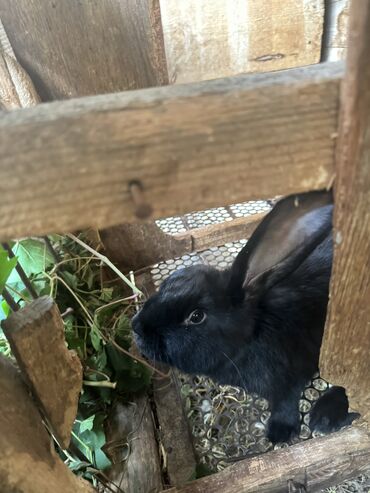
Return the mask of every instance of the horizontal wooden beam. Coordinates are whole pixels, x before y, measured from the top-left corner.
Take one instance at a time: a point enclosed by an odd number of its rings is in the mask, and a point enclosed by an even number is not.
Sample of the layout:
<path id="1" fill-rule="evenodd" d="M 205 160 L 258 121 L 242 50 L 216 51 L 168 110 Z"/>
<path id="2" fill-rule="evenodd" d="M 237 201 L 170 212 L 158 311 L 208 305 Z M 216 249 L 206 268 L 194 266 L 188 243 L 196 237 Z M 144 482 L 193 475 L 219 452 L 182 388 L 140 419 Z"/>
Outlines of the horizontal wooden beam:
<path id="1" fill-rule="evenodd" d="M 100 231 L 100 236 L 107 255 L 122 271 L 137 270 L 165 260 L 191 253 L 205 250 L 209 248 L 224 245 L 225 243 L 249 238 L 254 230 L 267 212 L 263 212 L 244 217 L 238 218 L 218 224 L 209 225 L 202 228 L 192 229 L 186 232 L 173 235 L 165 233 L 154 223 L 134 224 L 124 224 L 105 229 Z"/>
<path id="2" fill-rule="evenodd" d="M 130 193 L 130 183 L 137 179 L 145 190 L 145 200 L 152 208 L 154 218 L 180 214 L 195 210 L 253 199 L 323 188 L 330 182 L 333 174 L 334 139 L 337 126 L 338 89 L 344 67 L 337 64 L 324 64 L 268 74 L 247 75 L 188 85 L 141 90 L 40 105 L 35 108 L 11 112 L 2 116 L 0 123 L 0 240 L 23 236 L 74 230 L 90 226 L 102 228 L 115 224 L 136 221 L 137 204 Z"/>
<path id="3" fill-rule="evenodd" d="M 267 211 L 238 218 L 218 224 L 214 224 L 201 228 L 190 230 L 186 233 L 179 234 L 174 236 L 175 239 L 179 240 L 183 238 L 190 237 L 191 241 L 191 248 L 190 252 L 198 252 L 209 248 L 223 245 L 229 242 L 237 241 L 241 239 L 248 239 L 266 214 L 267 214 Z"/>
<path id="4" fill-rule="evenodd" d="M 353 478 L 369 469 L 370 457 L 370 436 L 365 430 L 358 428 L 350 428 L 345 430 L 323 437 L 302 442 L 292 446 L 241 461 L 218 473 L 189 483 L 182 487 L 165 490 L 169 493 L 256 493 L 308 492 L 313 493 L 342 482 L 346 479 Z"/>

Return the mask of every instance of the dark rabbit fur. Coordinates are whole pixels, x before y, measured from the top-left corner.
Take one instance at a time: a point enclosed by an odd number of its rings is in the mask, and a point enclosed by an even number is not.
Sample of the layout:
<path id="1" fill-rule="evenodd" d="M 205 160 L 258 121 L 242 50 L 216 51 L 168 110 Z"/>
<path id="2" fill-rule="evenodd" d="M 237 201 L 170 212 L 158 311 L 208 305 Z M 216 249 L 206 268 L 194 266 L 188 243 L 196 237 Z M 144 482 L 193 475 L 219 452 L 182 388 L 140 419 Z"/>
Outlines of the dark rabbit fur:
<path id="1" fill-rule="evenodd" d="M 133 328 L 137 345 L 144 355 L 154 360 L 165 362 L 191 374 L 204 374 L 223 384 L 240 386 L 269 400 L 271 408 L 268 437 L 272 442 L 286 441 L 299 431 L 299 419 L 298 402 L 304 386 L 318 368 L 319 353 L 326 314 L 332 259 L 332 197 L 330 192 L 312 192 L 307 194 L 290 196 L 278 202 L 261 223 L 229 269 L 222 271 L 203 265 L 192 266 L 175 272 L 162 283 L 158 293 L 149 298 L 133 320 Z M 328 430 L 338 428 L 341 423 L 333 415 L 327 426 L 318 406 L 315 421 Z M 346 405 L 343 388 L 338 398 Z"/>

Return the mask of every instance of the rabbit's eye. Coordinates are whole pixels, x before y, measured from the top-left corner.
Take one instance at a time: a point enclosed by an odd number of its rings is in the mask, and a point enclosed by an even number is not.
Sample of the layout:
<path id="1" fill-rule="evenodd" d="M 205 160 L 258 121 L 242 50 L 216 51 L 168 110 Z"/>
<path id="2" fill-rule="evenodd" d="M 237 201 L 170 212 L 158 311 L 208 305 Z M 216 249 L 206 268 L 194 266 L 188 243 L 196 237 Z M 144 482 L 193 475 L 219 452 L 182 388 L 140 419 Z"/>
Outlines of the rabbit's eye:
<path id="1" fill-rule="evenodd" d="M 187 323 L 192 324 L 199 324 L 203 322 L 205 320 L 206 316 L 205 312 L 203 310 L 197 309 L 191 313 L 187 319 Z"/>

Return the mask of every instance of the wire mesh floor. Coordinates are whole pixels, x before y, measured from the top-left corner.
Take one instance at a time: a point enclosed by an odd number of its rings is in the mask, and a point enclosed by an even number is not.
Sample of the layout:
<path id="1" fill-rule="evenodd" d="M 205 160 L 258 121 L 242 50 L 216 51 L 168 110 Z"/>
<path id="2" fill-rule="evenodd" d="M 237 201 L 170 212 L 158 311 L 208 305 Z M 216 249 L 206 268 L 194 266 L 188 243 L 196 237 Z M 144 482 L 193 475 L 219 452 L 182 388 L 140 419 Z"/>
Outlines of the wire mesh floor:
<path id="1" fill-rule="evenodd" d="M 268 402 L 256 395 L 250 394 L 239 388 L 219 385 L 208 378 L 200 376 L 193 377 L 188 375 L 178 374 L 183 403 L 190 427 L 197 459 L 209 471 L 221 470 L 242 457 L 266 452 L 274 448 L 285 447 L 289 444 L 278 444 L 273 446 L 266 437 L 266 424 L 270 415 Z M 231 220 L 235 217 L 245 216 L 269 210 L 272 202 L 262 201 L 254 201 L 223 208 L 218 208 L 157 221 L 158 226 L 167 233 L 172 234 L 183 232 L 190 229 Z M 151 270 L 151 275 L 156 288 L 173 271 L 193 264 L 202 263 L 223 268 L 228 267 L 247 240 L 241 240 L 201 252 L 187 255 L 177 259 L 173 259 L 154 265 Z M 293 443 L 311 438 L 312 434 L 308 426 L 309 412 L 313 404 L 330 385 L 316 374 L 307 385 L 300 400 L 301 428 L 299 436 L 293 440 Z M 353 481 L 348 481 L 334 488 L 328 488 L 327 493 L 347 493 L 351 492 L 370 493 L 370 477 L 362 476 Z"/>

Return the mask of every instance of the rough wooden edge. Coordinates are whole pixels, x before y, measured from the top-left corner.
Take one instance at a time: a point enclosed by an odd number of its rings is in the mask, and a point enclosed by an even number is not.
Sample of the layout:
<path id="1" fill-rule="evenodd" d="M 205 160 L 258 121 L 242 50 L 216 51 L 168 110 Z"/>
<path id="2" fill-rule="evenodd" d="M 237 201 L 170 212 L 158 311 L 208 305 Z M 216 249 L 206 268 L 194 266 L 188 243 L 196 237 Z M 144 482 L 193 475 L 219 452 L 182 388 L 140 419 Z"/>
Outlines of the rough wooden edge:
<path id="1" fill-rule="evenodd" d="M 72 427 L 76 416 L 79 397 L 82 386 L 82 378 L 83 370 L 79 359 L 76 353 L 67 349 L 65 342 L 63 322 L 57 307 L 51 298 L 44 296 L 35 300 L 20 310 L 11 314 L 7 319 L 2 322 L 2 327 L 24 376 L 27 380 L 35 398 L 38 401 L 48 423 L 62 448 L 65 449 L 69 446 Z"/>
<path id="2" fill-rule="evenodd" d="M 168 486 L 180 486 L 195 478 L 196 470 L 196 460 L 188 422 L 184 412 L 183 405 L 175 373 L 167 367 L 161 365 L 157 368 L 169 373 L 167 378 L 161 378 L 153 377 L 153 399 L 157 420 L 159 425 L 157 430 L 163 462 L 163 467 L 166 478 L 169 482 Z"/>
<path id="3" fill-rule="evenodd" d="M 260 213 L 238 218 L 218 224 L 210 225 L 203 228 L 192 229 L 185 233 L 174 235 L 174 238 L 178 240 L 183 238 L 190 237 L 191 239 L 191 252 L 198 252 L 209 248 L 223 245 L 226 243 L 249 238 L 259 223 L 260 223 L 267 212 Z"/>
<path id="4" fill-rule="evenodd" d="M 43 492 L 64 493 L 93 493 L 94 489 L 90 484 L 74 475 L 67 467 L 55 451 L 51 443 L 51 439 L 43 425 L 40 415 L 19 372 L 10 360 L 0 355 L 0 388 L 1 402 L 0 425 L 0 492 L 5 493 L 39 493 Z"/>
<path id="5" fill-rule="evenodd" d="M 133 270 L 138 270 L 156 263 L 191 253 L 201 251 L 209 248 L 223 245 L 227 243 L 250 237 L 254 230 L 266 213 L 259 213 L 196 229 L 191 229 L 186 232 L 172 235 L 165 233 L 154 223 L 122 225 L 100 231 L 100 237 L 109 257 L 122 271 Z"/>
<path id="6" fill-rule="evenodd" d="M 113 464 L 111 468 L 107 471 L 107 475 L 110 480 L 113 491 L 123 491 L 127 493 L 142 493 L 149 492 L 156 493 L 162 489 L 162 477 L 158 449 L 155 434 L 156 433 L 149 398 L 145 395 L 133 397 L 129 402 L 124 403 L 116 400 L 111 409 L 106 425 L 107 441 L 104 449 L 111 459 Z M 116 489 L 115 485 L 119 486 L 121 490 Z M 105 489 L 107 493 L 112 490 Z"/>
<path id="7" fill-rule="evenodd" d="M 0 105 L 5 109 L 9 110 L 19 108 L 32 107 L 39 103 L 40 99 L 30 78 L 26 72 L 18 62 L 16 58 L 0 18 Z"/>
<path id="8" fill-rule="evenodd" d="M 289 447 L 259 455 L 250 459 L 243 460 L 216 474 L 191 482 L 183 487 L 170 489 L 167 493 L 273 493 L 309 491 L 311 493 L 320 491 L 324 488 L 338 484 L 347 479 L 355 477 L 369 469 L 370 460 L 370 436 L 366 431 L 358 428 L 351 428 L 323 437 L 309 440 Z"/>
<path id="9" fill-rule="evenodd" d="M 343 68 L 335 64 L 314 66 L 268 74 L 235 77 L 209 82 L 136 91 L 40 105 L 33 109 L 5 114 L 0 122 L 0 150 L 3 155 L 0 177 L 1 206 L 0 211 L 0 239 L 76 229 L 92 226 L 101 228 L 118 223 L 135 221 L 136 206 L 128 188 L 133 179 L 141 181 L 155 218 L 253 199 L 326 187 L 332 176 L 333 168 L 334 134 L 337 121 L 337 92 Z M 31 161 L 32 173 L 26 172 Z"/>
<path id="10" fill-rule="evenodd" d="M 335 208 L 334 221 L 334 259 L 330 290 L 330 300 L 320 359 L 321 374 L 331 382 L 345 386 L 352 408 L 362 414 L 362 417 L 370 427 L 370 367 L 369 363 L 370 341 L 370 212 L 370 175 L 369 171 L 370 149 L 370 2 L 366 0 L 352 1 L 350 11 L 347 68 L 341 90 L 341 103 L 339 125 L 339 134 L 336 152 Z"/>

